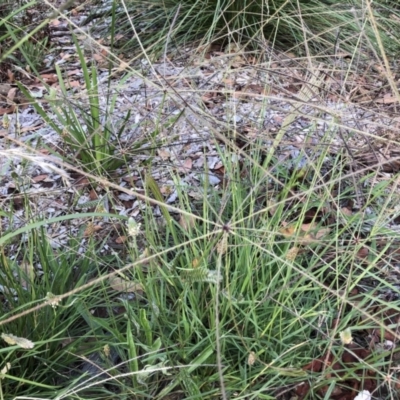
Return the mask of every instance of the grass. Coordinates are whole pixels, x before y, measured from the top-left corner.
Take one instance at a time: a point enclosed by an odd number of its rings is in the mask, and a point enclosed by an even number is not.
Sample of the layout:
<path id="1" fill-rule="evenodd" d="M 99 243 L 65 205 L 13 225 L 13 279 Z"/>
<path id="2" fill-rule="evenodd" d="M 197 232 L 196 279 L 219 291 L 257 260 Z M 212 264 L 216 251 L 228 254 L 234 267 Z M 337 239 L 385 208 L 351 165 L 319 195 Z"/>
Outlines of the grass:
<path id="1" fill-rule="evenodd" d="M 227 25 L 216 19 L 209 30 L 204 27 L 215 6 L 210 3 L 201 16 L 198 3 L 172 4 L 150 8 L 146 16 L 162 22 L 168 12 L 166 41 L 138 32 L 144 62 L 131 64 L 119 82 L 112 79 L 116 48 L 111 46 L 107 78 L 104 84 L 96 67 L 88 68 L 78 39 L 76 45 L 87 91 L 71 91 L 61 68 L 57 68 L 60 91 L 49 88 L 48 103 L 32 105 L 59 138 L 56 147 L 37 134 L 24 141 L 11 133 L 15 119 L 2 124 L 9 131 L 0 158 L 8 161 L 1 169 L 8 193 L 2 197 L 0 251 L 1 349 L 0 398 L 80 399 L 115 398 L 195 399 L 354 398 L 360 390 L 370 390 L 375 398 L 398 398 L 397 352 L 399 299 L 397 293 L 398 203 L 396 157 L 378 158 L 363 164 L 362 144 L 378 156 L 397 144 L 396 129 L 386 128 L 384 137 L 362 122 L 354 126 L 344 120 L 347 114 L 323 103 L 330 95 L 338 102 L 347 97 L 346 108 L 351 108 L 360 59 L 369 51 L 381 52 L 376 62 L 385 68 L 382 87 L 397 87 L 388 68 L 392 50 L 385 41 L 395 22 L 382 29 L 384 18 L 371 15 L 368 3 L 363 10 L 370 31 L 353 27 L 359 44 L 348 41 L 353 56 L 338 66 L 331 46 L 324 47 L 339 19 L 350 16 L 329 8 L 329 26 L 321 13 L 308 31 L 307 13 L 291 1 L 267 14 L 272 36 L 280 37 L 281 28 L 293 32 L 283 44 L 290 52 L 297 50 L 297 58 L 283 59 L 276 69 L 282 74 L 293 73 L 280 80 L 269 69 L 276 60 L 257 49 L 210 55 L 225 78 L 196 84 L 190 66 L 180 74 L 187 85 L 172 84 L 158 75 L 157 50 L 164 58 L 170 43 L 190 43 L 202 36 L 206 45 L 222 39 L 237 40 L 238 34 L 259 42 L 268 27 L 266 19 L 253 24 L 226 4 L 220 4 L 221 17 L 234 19 Z M 146 97 L 132 97 L 129 111 L 120 115 L 115 103 L 124 96 L 129 79 L 138 79 L 146 89 Z M 262 91 L 256 96 L 245 82 L 242 92 L 229 83 L 236 71 L 241 78 L 256 70 Z M 30 186 L 27 179 L 38 169 L 59 182 L 45 193 Z M 311 56 L 316 51 L 328 61 L 329 73 L 321 73 L 320 66 Z M 265 132 L 264 121 L 272 116 L 281 121 L 276 131 Z M 324 86 L 328 77 L 341 83 L 340 91 Z M 296 96 L 277 97 L 291 85 L 297 87 Z M 202 160 L 202 167 L 182 165 L 185 159 Z M 182 161 L 187 145 L 199 148 Z M 388 119 L 375 103 L 369 110 Z M 116 28 L 117 8 L 115 4 L 111 24 Z M 208 94 L 218 104 L 207 106 Z M 250 68 L 247 56 L 259 61 Z M 198 58 L 207 72 L 207 59 Z M 212 108 L 222 106 L 222 117 Z M 318 105 L 313 97 L 320 88 Z M 135 27 L 135 14 L 128 21 Z M 41 206 L 49 198 L 51 206 Z"/>
<path id="2" fill-rule="evenodd" d="M 370 18 L 375 18 L 381 39 L 384 43 L 387 54 L 398 55 L 399 44 L 393 33 L 398 22 L 398 8 L 396 2 L 379 1 L 376 7 L 367 6 L 361 1 L 344 2 L 339 4 L 335 1 L 292 1 L 282 0 L 264 3 L 254 0 L 237 2 L 231 0 L 218 2 L 198 0 L 193 0 L 183 3 L 173 0 L 162 2 L 150 0 L 145 2 L 135 1 L 120 5 L 113 4 L 101 14 L 107 16 L 106 23 L 94 24 L 94 32 L 103 32 L 105 36 L 115 38 L 118 34 L 118 40 L 111 39 L 111 45 L 116 52 L 140 57 L 144 47 L 148 53 L 157 57 L 167 51 L 173 54 L 197 40 L 200 47 L 215 43 L 225 46 L 233 42 L 248 48 L 264 50 L 267 44 L 288 50 L 305 57 L 311 55 L 321 58 L 342 52 L 353 53 L 357 48 L 358 56 L 363 55 L 365 48 L 360 40 L 360 34 L 370 42 L 368 47 L 376 45 L 376 32 Z M 96 8 L 87 21 L 98 20 L 98 12 Z"/>

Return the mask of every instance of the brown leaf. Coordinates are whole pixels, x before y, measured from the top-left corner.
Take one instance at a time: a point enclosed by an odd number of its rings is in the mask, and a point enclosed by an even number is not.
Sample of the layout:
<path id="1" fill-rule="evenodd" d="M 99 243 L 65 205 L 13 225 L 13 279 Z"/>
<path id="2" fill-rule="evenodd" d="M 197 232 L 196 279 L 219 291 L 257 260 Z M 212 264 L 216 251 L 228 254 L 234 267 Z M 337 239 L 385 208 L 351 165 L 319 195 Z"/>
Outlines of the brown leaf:
<path id="1" fill-rule="evenodd" d="M 93 201 L 98 199 L 99 197 L 97 193 L 94 189 L 91 189 L 89 193 L 90 202 L 91 201 Z"/>
<path id="2" fill-rule="evenodd" d="M 58 78 L 56 74 L 41 74 L 41 77 L 44 82 L 48 84 L 52 84 L 57 82 L 58 80 Z"/>
<path id="3" fill-rule="evenodd" d="M 83 176 L 81 176 L 76 179 L 74 183 L 77 188 L 83 188 L 89 185 L 90 183 L 89 179 L 87 177 Z"/>
<path id="4" fill-rule="evenodd" d="M 186 158 L 184 162 L 179 166 L 178 170 L 181 172 L 182 172 L 186 173 L 191 171 L 193 163 L 192 159 L 188 157 L 189 158 Z"/>
<path id="5" fill-rule="evenodd" d="M 342 214 L 346 216 L 351 216 L 353 213 L 350 209 L 346 207 L 342 207 L 341 210 Z"/>
<path id="6" fill-rule="evenodd" d="M 368 257 L 369 253 L 369 249 L 367 247 L 363 247 L 359 249 L 357 253 L 357 257 L 361 258 L 363 259 Z"/>
<path id="7" fill-rule="evenodd" d="M 310 363 L 303 367 L 303 370 L 308 370 L 312 372 L 319 372 L 322 370 L 323 362 L 321 358 L 317 359 L 315 359 L 310 362 Z"/>
<path id="8" fill-rule="evenodd" d="M 122 244 L 126 242 L 127 238 L 127 236 L 120 236 L 115 239 L 115 243 L 120 244 Z"/>
<path id="9" fill-rule="evenodd" d="M 81 83 L 78 81 L 71 80 L 71 81 L 66 82 L 66 86 L 71 88 L 78 87 L 78 88 L 81 87 Z"/>
<path id="10" fill-rule="evenodd" d="M 375 99 L 376 104 L 377 103 L 386 104 L 391 104 L 399 102 L 399 99 L 396 97 L 391 95 L 391 93 L 387 93 L 382 97 L 384 98 L 379 99 Z"/>
<path id="11" fill-rule="evenodd" d="M 82 71 L 79 69 L 73 69 L 75 70 L 71 70 L 67 72 L 67 76 L 72 76 L 77 75 L 75 76 L 80 76 L 82 75 Z"/>
<path id="12" fill-rule="evenodd" d="M 18 89 L 15 87 L 11 87 L 7 94 L 7 103 L 11 105 L 13 105 L 17 92 Z"/>
<path id="13" fill-rule="evenodd" d="M 94 233 L 98 232 L 98 231 L 102 230 L 102 226 L 98 225 L 94 225 L 91 221 L 87 226 L 83 234 L 84 237 L 90 237 L 94 235 Z"/>
<path id="14" fill-rule="evenodd" d="M 47 177 L 48 179 L 48 174 L 41 174 L 43 175 L 38 175 L 32 178 L 32 179 L 34 183 L 38 183 L 45 180 Z"/>
<path id="15" fill-rule="evenodd" d="M 61 23 L 59 19 L 55 19 L 51 21 L 50 20 L 49 26 L 52 27 L 58 27 L 60 24 Z"/>
<path id="16" fill-rule="evenodd" d="M 279 233 L 284 237 L 292 239 L 296 239 L 298 243 L 305 245 L 317 242 L 324 236 L 330 232 L 330 228 L 324 228 L 318 227 L 317 223 L 302 224 L 299 229 L 295 224 L 290 224 L 282 223 L 283 227 L 279 229 Z"/>
<path id="17" fill-rule="evenodd" d="M 7 69 L 7 72 L 8 80 L 11 84 L 12 83 L 15 81 L 15 76 L 13 72 L 9 69 Z"/>
<path id="18" fill-rule="evenodd" d="M 170 152 L 167 152 L 169 151 L 163 149 L 159 149 L 157 152 L 159 157 L 164 161 L 168 160 L 171 156 Z"/>
<path id="19" fill-rule="evenodd" d="M 9 114 L 11 114 L 15 112 L 16 106 L 14 105 L 10 106 L 12 107 L 4 108 L 0 108 L 0 115 Z"/>

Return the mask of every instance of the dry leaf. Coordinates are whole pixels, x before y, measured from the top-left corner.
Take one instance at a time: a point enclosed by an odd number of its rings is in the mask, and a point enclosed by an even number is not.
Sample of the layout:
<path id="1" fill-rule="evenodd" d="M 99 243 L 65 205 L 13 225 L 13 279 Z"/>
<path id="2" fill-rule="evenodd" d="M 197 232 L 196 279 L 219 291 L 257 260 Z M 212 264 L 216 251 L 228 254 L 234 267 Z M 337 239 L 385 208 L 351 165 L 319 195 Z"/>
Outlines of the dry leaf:
<path id="1" fill-rule="evenodd" d="M 16 87 L 12 87 L 8 92 L 7 97 L 7 103 L 13 106 L 15 98 L 17 93 L 17 89 Z"/>
<path id="2" fill-rule="evenodd" d="M 157 152 L 159 157 L 164 161 L 169 159 L 171 155 L 168 151 L 163 149 L 159 149 Z"/>
<path id="3" fill-rule="evenodd" d="M 120 236 L 116 238 L 115 241 L 116 244 L 122 244 L 126 242 L 127 238 L 127 236 Z"/>
<path id="4" fill-rule="evenodd" d="M 53 84 L 57 82 L 58 80 L 58 78 L 56 74 L 43 74 L 42 73 L 41 78 L 45 83 L 49 84 Z"/>
<path id="5" fill-rule="evenodd" d="M 81 76 L 82 74 L 82 73 L 81 69 L 73 69 L 75 70 L 71 70 L 67 72 L 67 76 L 75 76 L 73 75 Z"/>
<path id="6" fill-rule="evenodd" d="M 362 258 L 363 259 L 368 257 L 369 253 L 369 249 L 366 247 L 361 247 L 357 252 L 357 256 L 358 258 Z"/>
<path id="7" fill-rule="evenodd" d="M 32 178 L 32 179 L 34 183 L 38 183 L 42 181 L 43 181 L 48 178 L 48 174 L 41 174 L 43 175 L 38 175 Z"/>
<path id="8" fill-rule="evenodd" d="M 50 21 L 49 25 L 52 27 L 56 27 L 60 25 L 60 21 L 59 19 L 55 19 L 51 21 Z"/>
<path id="9" fill-rule="evenodd" d="M 93 201 L 99 199 L 99 197 L 96 191 L 97 190 L 91 189 L 89 193 L 89 197 L 90 201 Z"/>
<path id="10" fill-rule="evenodd" d="M 95 233 L 101 230 L 102 230 L 102 226 L 98 225 L 94 225 L 92 222 L 89 222 L 83 234 L 85 238 L 86 237 L 90 237 Z"/>
<path id="11" fill-rule="evenodd" d="M 330 228 L 319 228 L 314 234 L 315 239 L 319 240 L 320 239 L 324 236 L 325 236 L 330 233 Z"/>
<path id="12" fill-rule="evenodd" d="M 75 184 L 76 188 L 78 188 L 80 189 L 85 187 L 89 185 L 90 183 L 89 179 L 83 176 L 79 176 L 74 182 L 74 186 Z"/>
<path id="13" fill-rule="evenodd" d="M 13 72 L 9 69 L 7 69 L 8 82 L 9 81 L 11 83 L 15 82 L 15 76 Z"/>
<path id="14" fill-rule="evenodd" d="M 353 213 L 352 212 L 349 208 L 345 207 L 343 207 L 342 206 L 341 211 L 344 216 L 352 216 Z"/>
<path id="15" fill-rule="evenodd" d="M 185 173 L 191 171 L 193 163 L 192 159 L 190 158 L 186 158 L 184 162 L 179 166 L 178 170 L 181 172 Z"/>
<path id="16" fill-rule="evenodd" d="M 314 223 L 304 224 L 298 228 L 296 224 L 291 224 L 283 223 L 283 227 L 279 229 L 279 233 L 283 236 L 292 239 L 296 239 L 298 243 L 305 245 L 317 242 L 324 236 L 330 232 L 330 228 L 319 228 L 318 230 L 318 225 Z"/>
<path id="17" fill-rule="evenodd" d="M 376 99 L 375 101 L 376 103 L 387 104 L 397 103 L 399 100 L 396 96 L 392 96 L 390 93 L 386 93 L 381 99 Z"/>
<path id="18" fill-rule="evenodd" d="M 120 64 L 117 69 L 117 72 L 122 72 L 129 68 L 130 67 L 129 63 L 125 62 L 126 61 L 121 61 Z"/>
<path id="19" fill-rule="evenodd" d="M 64 85 L 71 88 L 77 87 L 77 88 L 81 87 L 81 85 L 80 81 L 72 80 L 70 81 L 69 81 Z"/>

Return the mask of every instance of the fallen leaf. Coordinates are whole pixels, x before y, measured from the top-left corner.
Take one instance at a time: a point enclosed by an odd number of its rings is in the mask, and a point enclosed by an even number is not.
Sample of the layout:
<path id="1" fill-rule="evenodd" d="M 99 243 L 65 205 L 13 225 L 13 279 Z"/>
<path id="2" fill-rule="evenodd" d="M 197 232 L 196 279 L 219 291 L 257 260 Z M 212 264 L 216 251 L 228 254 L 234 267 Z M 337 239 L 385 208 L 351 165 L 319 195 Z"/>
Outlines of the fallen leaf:
<path id="1" fill-rule="evenodd" d="M 39 124 L 41 125 L 31 126 L 25 126 L 25 127 L 20 129 L 20 131 L 21 133 L 35 131 L 40 129 L 45 125 L 43 124 Z"/>
<path id="2" fill-rule="evenodd" d="M 73 88 L 76 87 L 80 87 L 81 85 L 82 84 L 78 81 L 72 80 L 73 81 L 69 81 L 65 83 L 65 86 Z"/>
<path id="3" fill-rule="evenodd" d="M 15 76 L 13 72 L 9 69 L 7 69 L 7 72 L 8 80 L 11 84 L 12 83 L 15 81 Z"/>
<path id="4" fill-rule="evenodd" d="M 34 183 L 38 183 L 45 180 L 47 177 L 48 179 L 48 174 L 41 174 L 43 175 L 38 175 L 32 178 L 32 179 Z"/>
<path id="5" fill-rule="evenodd" d="M 89 179 L 87 177 L 83 176 L 81 176 L 76 179 L 74 183 L 76 187 L 80 189 L 85 187 L 89 185 L 90 183 Z"/>
<path id="6" fill-rule="evenodd" d="M 390 104 L 399 102 L 399 100 L 397 97 L 393 96 L 389 93 L 385 94 L 382 99 L 375 99 L 376 104 L 377 103 L 384 104 Z"/>
<path id="7" fill-rule="evenodd" d="M 94 233 L 98 232 L 98 231 L 102 230 L 102 226 L 98 225 L 94 225 L 91 221 L 87 226 L 83 234 L 84 237 L 90 237 L 94 235 Z"/>
<path id="8" fill-rule="evenodd" d="M 120 236 L 116 238 L 115 241 L 116 244 L 122 244 L 126 242 L 127 238 L 127 236 Z"/>
<path id="9" fill-rule="evenodd" d="M 94 189 L 91 189 L 89 193 L 89 197 L 90 201 L 93 201 L 98 199 L 99 197 L 97 193 Z"/>
<path id="10" fill-rule="evenodd" d="M 283 227 L 279 229 L 279 233 L 286 238 L 295 239 L 301 244 L 306 245 L 317 242 L 324 236 L 330 232 L 330 228 L 319 228 L 318 230 L 318 225 L 315 223 L 303 224 L 298 228 L 296 224 L 292 224 L 282 223 Z"/>
<path id="11" fill-rule="evenodd" d="M 59 19 L 56 19 L 52 20 L 49 24 L 50 26 L 55 27 L 59 26 L 60 25 L 60 21 Z"/>
<path id="12" fill-rule="evenodd" d="M 67 72 L 67 76 L 73 76 L 75 75 L 80 76 L 82 75 L 82 71 L 79 69 L 75 69 Z"/>
<path id="13" fill-rule="evenodd" d="M 344 216 L 351 216 L 353 214 L 351 210 L 350 209 L 346 207 L 342 207 L 341 210 L 341 211 Z"/>
<path id="14" fill-rule="evenodd" d="M 168 151 L 163 149 L 159 149 L 157 152 L 159 157 L 164 161 L 169 159 L 171 155 Z"/>
<path id="15" fill-rule="evenodd" d="M 7 103 L 11 105 L 15 104 L 14 103 L 14 100 L 16 96 L 17 90 L 17 88 L 16 87 L 12 87 L 8 92 L 7 97 Z"/>
<path id="16" fill-rule="evenodd" d="M 179 166 L 178 170 L 181 172 L 187 173 L 187 172 L 191 171 L 193 163 L 192 159 L 190 158 L 186 158 L 184 162 Z"/>
<path id="17" fill-rule="evenodd" d="M 362 258 L 363 259 L 368 257 L 369 253 L 369 249 L 367 247 L 363 247 L 358 250 L 357 255 L 358 258 Z"/>
<path id="18" fill-rule="evenodd" d="M 10 106 L 12 107 L 6 108 L 0 108 L 0 115 L 9 114 L 11 114 L 15 112 L 16 106 L 14 105 Z"/>
<path id="19" fill-rule="evenodd" d="M 129 68 L 130 67 L 129 63 L 125 62 L 126 61 L 121 61 L 120 64 L 117 69 L 117 72 L 122 72 Z"/>
<path id="20" fill-rule="evenodd" d="M 43 74 L 42 73 L 41 78 L 45 83 L 50 84 L 56 83 L 58 80 L 58 78 L 56 74 Z"/>

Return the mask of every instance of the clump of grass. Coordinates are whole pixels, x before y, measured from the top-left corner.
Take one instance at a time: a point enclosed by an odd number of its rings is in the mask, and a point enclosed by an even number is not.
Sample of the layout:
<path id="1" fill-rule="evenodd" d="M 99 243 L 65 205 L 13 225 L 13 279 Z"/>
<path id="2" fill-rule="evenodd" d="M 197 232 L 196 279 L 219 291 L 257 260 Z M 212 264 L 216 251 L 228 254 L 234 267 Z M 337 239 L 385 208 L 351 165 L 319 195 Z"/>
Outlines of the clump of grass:
<path id="1" fill-rule="evenodd" d="M 300 174 L 298 167 L 278 169 L 280 162 L 272 156 L 268 164 L 261 165 L 256 159 L 264 154 L 260 143 L 255 143 L 251 153 L 240 166 L 231 152 L 238 154 L 237 147 L 222 146 L 220 155 L 230 179 L 223 191 L 216 191 L 205 178 L 202 189 L 208 195 L 199 207 L 193 208 L 187 194 L 188 188 L 177 186 L 179 209 L 191 218 L 187 224 L 179 224 L 169 206 L 162 206 L 164 225 L 158 223 L 150 207 L 158 192 L 155 181 L 146 185 L 149 204 L 141 226 L 132 222 L 127 226 L 132 260 L 139 260 L 144 250 L 152 260 L 121 271 L 126 264 L 119 259 L 100 260 L 98 243 L 93 242 L 82 256 L 78 257 L 78 240 L 61 252 L 50 247 L 42 231 L 21 247 L 19 253 L 32 264 L 41 264 L 44 273 L 29 280 L 29 291 L 21 287 L 21 274 L 13 274 L 9 258 L 3 257 L 2 285 L 17 288 L 17 295 L 9 296 L 6 302 L 10 308 L 2 320 L 15 312 L 13 304 L 33 305 L 53 294 L 64 294 L 113 269 L 127 283 L 134 282 L 141 291 L 133 301 L 121 293 L 115 296 L 105 280 L 70 296 L 54 310 L 49 306 L 7 325 L 8 332 L 18 334 L 38 344 L 17 363 L 16 358 L 22 355 L 16 348 L 6 348 L 7 359 L 13 367 L 2 381 L 3 389 L 25 395 L 41 392 L 41 397 L 56 391 L 62 398 L 78 393 L 83 399 L 95 395 L 104 399 L 112 393 L 145 397 L 150 392 L 154 398 L 176 395 L 209 398 L 234 396 L 256 398 L 262 395 L 268 399 L 288 386 L 315 379 L 302 367 L 329 351 L 339 356 L 345 351 L 338 333 L 351 327 L 361 335 L 370 326 L 385 330 L 384 322 L 373 316 L 373 307 L 364 302 L 356 304 L 347 296 L 357 286 L 373 279 L 383 291 L 389 283 L 380 280 L 377 268 L 381 258 L 372 244 L 379 238 L 391 235 L 378 227 L 388 218 L 380 203 L 391 183 L 366 190 L 367 201 L 362 209 L 376 209 L 373 219 L 376 229 L 368 230 L 368 222 L 362 212 L 346 219 L 338 207 L 327 210 L 327 204 L 344 204 L 354 193 L 333 190 L 334 182 L 343 182 L 343 173 L 339 167 L 325 180 L 321 174 L 321 165 L 328 156 L 326 151 L 312 161 L 307 171 Z M 107 345 L 116 351 L 119 362 L 108 360 L 109 371 L 101 357 L 96 358 L 101 383 L 91 375 L 79 377 L 83 365 L 95 354 L 103 354 Z M 367 360 L 369 369 L 385 372 L 386 368 L 380 356 Z M 361 245 L 371 249 L 371 263 L 368 267 L 357 255 Z M 329 368 L 315 384 L 315 393 L 328 383 Z M 44 370 L 38 375 L 36 359 L 43 359 Z M 362 360 L 353 369 L 353 374 L 359 374 L 364 365 Z M 26 384 L 20 389 L 17 383 L 22 373 Z M 308 218 L 314 229 L 303 231 Z M 339 165 L 342 161 L 331 156 L 331 162 Z M 265 176 L 275 179 L 265 186 Z M 352 240 L 354 236 L 362 237 L 361 242 Z M 243 171 L 250 171 L 244 180 Z"/>
<path id="2" fill-rule="evenodd" d="M 103 14 L 98 14 L 94 11 L 93 18 L 105 15 L 109 22 L 95 26 L 111 27 L 112 38 L 117 32 L 124 36 L 111 44 L 119 52 L 135 53 L 145 50 L 156 57 L 166 49 L 175 51 L 196 41 L 203 45 L 214 42 L 226 45 L 233 41 L 252 48 L 263 49 L 268 45 L 293 52 L 300 56 L 311 55 L 329 56 L 345 51 L 352 55 L 355 48 L 359 48 L 361 54 L 372 44 L 376 46 L 377 41 L 374 23 L 377 22 L 381 38 L 389 55 L 394 56 L 399 52 L 399 44 L 394 35 L 399 20 L 396 4 L 383 1 L 377 2 L 375 8 L 367 8 L 362 1 L 338 3 L 334 1 L 287 1 L 261 2 L 257 0 L 246 1 L 212 1 L 194 0 L 183 3 L 172 0 L 166 3 L 154 0 L 143 2 L 131 2 L 125 7 L 120 7 L 115 3 Z M 129 30 L 132 34 L 126 35 Z"/>

